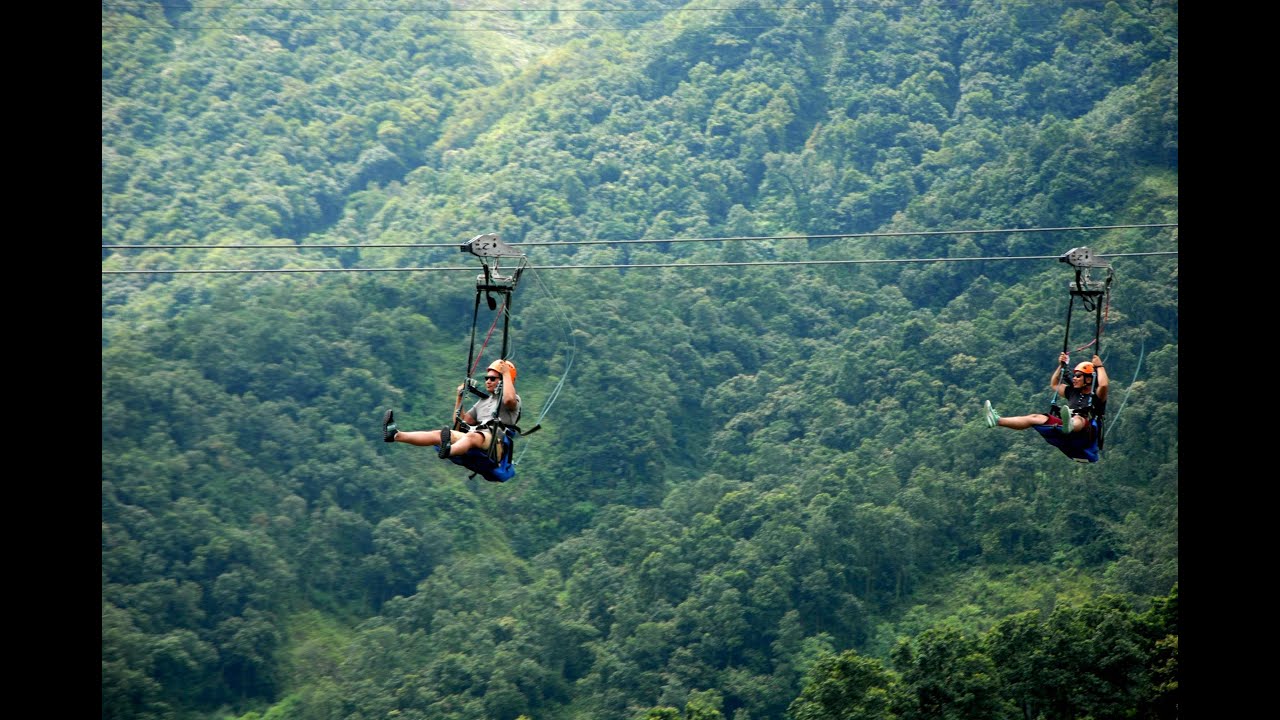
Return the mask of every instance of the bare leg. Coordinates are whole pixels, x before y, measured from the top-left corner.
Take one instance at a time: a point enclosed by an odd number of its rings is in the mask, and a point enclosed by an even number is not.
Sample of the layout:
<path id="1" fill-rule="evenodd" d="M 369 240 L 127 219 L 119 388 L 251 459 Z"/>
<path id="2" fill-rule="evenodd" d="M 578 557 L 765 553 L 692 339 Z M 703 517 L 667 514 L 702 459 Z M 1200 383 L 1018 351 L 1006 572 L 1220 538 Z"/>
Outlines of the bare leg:
<path id="1" fill-rule="evenodd" d="M 451 435 L 453 438 L 449 453 L 451 457 L 463 454 L 474 448 L 487 449 L 489 441 L 489 434 L 483 431 L 474 431 L 463 435 L 455 433 Z M 439 444 L 439 432 L 436 432 L 437 439 L 435 444 Z"/>
<path id="2" fill-rule="evenodd" d="M 1031 414 L 1031 415 L 1008 417 L 1001 417 L 997 420 L 997 424 L 1001 426 L 1017 430 L 1024 430 L 1035 426 L 1048 424 L 1049 420 L 1049 416 L 1042 414 Z"/>
<path id="3" fill-rule="evenodd" d="M 405 443 L 417 446 L 434 446 L 440 444 L 441 434 L 440 430 L 433 430 L 429 431 L 400 431 L 395 434 L 394 441 Z"/>
<path id="4" fill-rule="evenodd" d="M 484 431 L 474 431 L 466 433 L 451 431 L 450 436 L 450 446 L 448 450 L 448 457 L 459 456 L 475 448 L 488 449 L 491 439 L 491 434 Z M 428 431 L 397 431 L 390 437 L 391 441 L 399 442 L 416 446 L 441 446 L 443 430 L 430 430 Z M 384 423 L 389 423 L 392 418 L 389 410 Z"/>

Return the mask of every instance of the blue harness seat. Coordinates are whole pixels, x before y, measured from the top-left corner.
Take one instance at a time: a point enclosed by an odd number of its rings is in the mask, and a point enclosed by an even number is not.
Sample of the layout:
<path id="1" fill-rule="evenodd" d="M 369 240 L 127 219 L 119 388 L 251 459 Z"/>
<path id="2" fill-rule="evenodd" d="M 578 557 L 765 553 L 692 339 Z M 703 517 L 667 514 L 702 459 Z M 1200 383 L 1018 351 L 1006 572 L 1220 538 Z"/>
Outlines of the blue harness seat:
<path id="1" fill-rule="evenodd" d="M 1061 420 L 1054 415 L 1049 415 L 1049 424 L 1033 426 L 1048 443 L 1056 447 L 1066 455 L 1078 462 L 1097 463 L 1100 457 L 1098 418 L 1091 418 L 1089 424 L 1084 430 L 1067 434 L 1061 432 Z"/>
<path id="2" fill-rule="evenodd" d="M 496 441 L 502 444 L 501 460 L 495 461 L 486 450 L 474 448 L 463 454 L 449 457 L 448 460 L 467 469 L 491 482 L 505 482 L 514 477 L 516 471 L 512 464 L 514 437 L 516 433 L 515 429 L 509 427 L 504 429 Z"/>

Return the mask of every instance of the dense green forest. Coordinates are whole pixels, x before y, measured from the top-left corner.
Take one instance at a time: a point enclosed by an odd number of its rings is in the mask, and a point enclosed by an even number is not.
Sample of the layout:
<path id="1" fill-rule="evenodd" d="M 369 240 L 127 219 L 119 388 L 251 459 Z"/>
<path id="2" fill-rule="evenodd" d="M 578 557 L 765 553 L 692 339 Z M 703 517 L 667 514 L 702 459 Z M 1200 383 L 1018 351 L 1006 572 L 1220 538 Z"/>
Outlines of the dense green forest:
<path id="1" fill-rule="evenodd" d="M 1155 0 L 548 0 L 544 3 L 389 0 L 369 4 L 135 2 L 102 4 L 102 715 L 104 720 L 657 719 L 717 720 L 1174 718 L 1178 716 L 1178 3 Z M 524 250 L 531 265 L 515 294 L 510 337 L 527 416 L 546 410 L 542 431 L 520 441 L 516 478 L 489 484 L 423 448 L 381 442 L 382 411 L 393 407 L 402 430 L 445 426 L 466 365 L 478 264 L 456 246 L 487 231 Z M 1105 460 L 1076 464 L 1031 432 L 987 428 L 983 400 L 1007 415 L 1046 411 L 1067 308 L 1071 269 L 1055 258 L 1079 245 L 1109 257 L 1115 276 L 1099 350 L 1112 379 Z M 1073 363 L 1093 354 L 1093 314 L 1072 321 Z"/>

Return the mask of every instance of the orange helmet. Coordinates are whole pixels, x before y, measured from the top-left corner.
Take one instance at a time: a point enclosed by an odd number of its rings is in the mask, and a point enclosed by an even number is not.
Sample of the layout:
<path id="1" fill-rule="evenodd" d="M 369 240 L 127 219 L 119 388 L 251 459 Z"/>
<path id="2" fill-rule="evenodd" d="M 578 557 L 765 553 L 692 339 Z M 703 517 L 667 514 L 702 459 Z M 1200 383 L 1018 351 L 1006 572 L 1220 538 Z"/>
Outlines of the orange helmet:
<path id="1" fill-rule="evenodd" d="M 515 365 L 509 361 L 500 359 L 495 361 L 489 365 L 487 369 L 502 374 L 504 365 L 510 370 L 512 381 L 516 378 L 517 371 Z"/>
<path id="2" fill-rule="evenodd" d="M 1085 361 L 1080 363 L 1074 368 L 1076 372 L 1082 373 L 1091 379 L 1095 371 L 1093 363 Z"/>

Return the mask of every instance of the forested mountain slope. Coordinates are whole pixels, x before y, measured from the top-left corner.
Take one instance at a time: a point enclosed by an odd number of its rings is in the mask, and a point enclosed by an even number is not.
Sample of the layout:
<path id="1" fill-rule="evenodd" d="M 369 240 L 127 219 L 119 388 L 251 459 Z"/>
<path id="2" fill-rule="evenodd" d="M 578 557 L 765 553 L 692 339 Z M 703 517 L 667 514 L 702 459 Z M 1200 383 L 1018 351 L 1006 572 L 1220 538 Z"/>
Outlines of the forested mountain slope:
<path id="1" fill-rule="evenodd" d="M 856 705 L 868 717 L 1173 717 L 1176 712 L 1178 536 L 1178 257 L 1178 136 L 1178 7 L 1176 2 L 595 2 L 530 6 L 394 1 L 363 8 L 303 2 L 103 5 L 103 244 L 174 247 L 102 251 L 102 648 L 103 718 L 435 718 L 838 717 Z M 532 265 L 515 297 L 513 356 L 527 413 L 542 409 L 567 377 L 541 431 L 523 442 L 516 479 L 486 484 L 424 449 L 381 443 L 381 412 L 393 407 L 403 429 L 446 425 L 465 365 L 477 268 L 455 245 L 486 231 L 524 248 Z M 1112 380 L 1111 427 L 1103 463 L 1076 465 L 1034 434 L 986 428 L 982 400 L 1008 415 L 1044 411 L 1063 334 L 1070 268 L 1054 258 L 1082 244 L 1111 257 L 1115 278 L 1100 349 Z M 1092 340 L 1092 315 L 1074 317 L 1071 348 Z M 1098 227 L 1113 229 L 964 233 L 942 231 Z M 188 275 L 174 270 L 286 270 Z"/>

